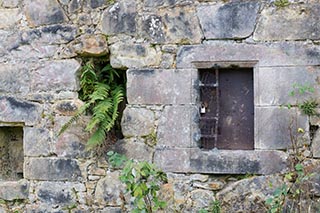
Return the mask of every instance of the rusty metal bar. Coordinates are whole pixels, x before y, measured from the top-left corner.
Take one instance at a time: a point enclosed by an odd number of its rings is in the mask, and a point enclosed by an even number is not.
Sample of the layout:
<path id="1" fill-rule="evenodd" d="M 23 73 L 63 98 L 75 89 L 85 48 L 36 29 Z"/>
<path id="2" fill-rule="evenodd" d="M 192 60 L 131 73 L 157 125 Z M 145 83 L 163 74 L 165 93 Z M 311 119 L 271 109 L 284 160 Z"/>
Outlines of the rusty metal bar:
<path id="1" fill-rule="evenodd" d="M 218 138 L 218 132 L 219 116 L 220 107 L 219 96 L 219 88 L 217 85 L 216 90 L 216 114 L 215 133 L 214 137 L 215 135 L 214 144 L 214 148 L 217 148 Z M 215 72 L 216 84 L 219 85 L 219 70 L 217 65 L 215 65 L 214 68 L 215 68 Z"/>

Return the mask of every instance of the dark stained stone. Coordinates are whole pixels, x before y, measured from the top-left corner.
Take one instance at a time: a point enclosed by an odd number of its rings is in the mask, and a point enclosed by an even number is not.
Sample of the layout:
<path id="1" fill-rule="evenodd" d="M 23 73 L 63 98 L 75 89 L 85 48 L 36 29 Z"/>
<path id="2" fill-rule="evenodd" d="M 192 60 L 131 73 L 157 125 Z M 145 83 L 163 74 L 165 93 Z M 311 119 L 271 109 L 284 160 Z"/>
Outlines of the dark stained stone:
<path id="1" fill-rule="evenodd" d="M 165 35 L 163 31 L 163 25 L 162 18 L 161 16 L 153 15 L 148 15 L 143 18 L 142 34 L 153 42 L 157 43 L 161 43 L 165 41 Z"/>
<path id="2" fill-rule="evenodd" d="M 3 122 L 23 123 L 26 125 L 32 125 L 38 122 L 41 112 L 40 113 L 40 108 L 37 104 L 30 102 L 18 100 L 12 97 L 0 96 L 0 121 Z"/>
<path id="3" fill-rule="evenodd" d="M 26 0 L 25 3 L 25 12 L 29 25 L 33 27 L 44 25 L 54 24 L 61 23 L 67 20 L 67 19 L 62 9 L 57 1 L 58 0 Z"/>
<path id="4" fill-rule="evenodd" d="M 116 3 L 104 11 L 102 21 L 102 32 L 107 35 L 111 35 L 121 33 L 129 34 L 130 35 L 135 33 L 136 31 L 136 20 L 135 22 L 136 14 L 136 3 L 133 1 L 124 0 Z"/>
<path id="5" fill-rule="evenodd" d="M 56 158 L 29 158 L 25 160 L 25 178 L 35 180 L 47 180 L 60 181 L 65 180 L 74 181 L 78 180 L 81 176 L 81 172 L 77 161 L 72 159 Z"/>

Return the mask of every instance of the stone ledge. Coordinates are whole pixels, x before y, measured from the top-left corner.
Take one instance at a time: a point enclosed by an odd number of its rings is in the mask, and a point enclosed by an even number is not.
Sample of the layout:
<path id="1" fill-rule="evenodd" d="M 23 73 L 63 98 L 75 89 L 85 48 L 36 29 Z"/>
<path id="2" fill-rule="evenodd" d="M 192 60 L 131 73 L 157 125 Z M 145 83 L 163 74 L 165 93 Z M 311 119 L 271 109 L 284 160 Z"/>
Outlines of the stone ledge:
<path id="1" fill-rule="evenodd" d="M 300 42 L 293 43 L 287 42 L 282 42 L 274 44 L 266 43 L 268 44 L 256 44 L 216 42 L 212 42 L 204 45 L 196 45 L 182 46 L 177 53 L 177 68 L 181 69 L 190 68 L 197 68 L 193 62 L 203 62 L 236 61 L 234 62 L 243 61 L 259 61 L 259 67 L 282 66 L 316 65 L 320 65 L 320 47 L 313 45 Z"/>
<path id="2" fill-rule="evenodd" d="M 166 148 L 156 150 L 154 160 L 156 164 L 166 172 L 171 172 L 215 174 L 271 174 L 285 171 L 287 167 L 287 163 L 286 161 L 288 156 L 285 152 L 277 151 L 268 151 L 254 150 L 250 151 L 238 150 L 220 150 L 204 151 L 200 149 L 171 149 Z"/>
<path id="3" fill-rule="evenodd" d="M 18 181 L 9 181 L 1 182 L 0 180 L 0 199 L 6 200 L 9 201 L 20 199 L 27 199 L 29 195 L 29 182 L 25 180 L 22 180 Z"/>

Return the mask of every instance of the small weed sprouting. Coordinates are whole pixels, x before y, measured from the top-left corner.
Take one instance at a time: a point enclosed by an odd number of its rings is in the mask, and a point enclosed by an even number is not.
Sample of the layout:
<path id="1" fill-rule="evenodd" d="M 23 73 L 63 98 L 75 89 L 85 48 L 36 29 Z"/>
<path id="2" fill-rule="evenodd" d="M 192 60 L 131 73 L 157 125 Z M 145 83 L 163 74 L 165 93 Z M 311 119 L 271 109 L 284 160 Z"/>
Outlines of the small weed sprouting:
<path id="1" fill-rule="evenodd" d="M 319 115 L 318 114 L 317 112 L 316 109 L 318 106 L 319 105 L 316 100 L 312 99 L 311 100 L 307 100 L 303 102 L 304 103 L 298 105 L 299 109 L 305 114 L 309 116 Z"/>
<path id="2" fill-rule="evenodd" d="M 276 7 L 282 8 L 287 6 L 291 3 L 287 0 L 275 0 L 274 3 Z"/>
<path id="3" fill-rule="evenodd" d="M 112 151 L 110 151 L 106 154 L 109 156 L 109 163 L 114 167 L 119 167 L 123 166 L 120 176 L 120 180 L 126 185 L 126 189 L 131 195 L 134 199 L 134 203 L 135 209 L 131 212 L 145 212 L 149 213 L 156 212 L 160 209 L 162 209 L 166 206 L 166 202 L 159 199 L 158 194 L 161 185 L 167 182 L 167 175 L 162 171 L 156 168 L 154 164 L 143 161 L 139 162 L 132 160 L 127 159 L 125 156 L 119 154 Z"/>

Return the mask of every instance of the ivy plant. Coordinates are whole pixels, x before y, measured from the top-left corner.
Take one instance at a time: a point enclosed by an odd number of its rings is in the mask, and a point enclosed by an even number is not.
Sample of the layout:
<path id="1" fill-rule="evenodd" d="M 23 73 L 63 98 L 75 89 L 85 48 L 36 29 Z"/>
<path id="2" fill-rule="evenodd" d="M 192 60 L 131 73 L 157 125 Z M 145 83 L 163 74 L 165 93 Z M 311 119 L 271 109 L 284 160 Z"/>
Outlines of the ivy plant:
<path id="1" fill-rule="evenodd" d="M 156 212 L 160 209 L 162 209 L 166 206 L 166 202 L 159 199 L 158 194 L 161 184 L 168 182 L 166 174 L 162 171 L 156 168 L 154 164 L 144 161 L 140 162 L 128 159 L 124 156 L 119 154 L 112 151 L 110 151 L 106 154 L 109 156 L 109 163 L 114 167 L 118 168 L 123 166 L 120 176 L 120 180 L 126 185 L 126 189 L 129 194 L 134 198 L 134 205 L 135 209 L 131 212 L 140 213 L 146 212 L 147 213 Z"/>
<path id="2" fill-rule="evenodd" d="M 67 123 L 63 125 L 58 134 L 60 135 L 73 123 L 80 118 L 80 116 L 86 113 L 92 116 L 85 129 L 92 134 L 87 143 L 87 148 L 92 148 L 103 143 L 104 142 L 109 131 L 115 126 L 119 113 L 119 105 L 124 99 L 125 94 L 124 85 L 119 82 L 120 74 L 108 64 L 102 68 L 95 63 L 93 59 L 91 59 L 86 62 L 81 71 L 80 82 L 81 89 L 79 93 L 80 100 L 84 101 L 84 105 L 78 109 L 76 113 Z"/>

